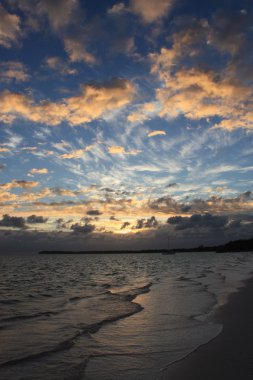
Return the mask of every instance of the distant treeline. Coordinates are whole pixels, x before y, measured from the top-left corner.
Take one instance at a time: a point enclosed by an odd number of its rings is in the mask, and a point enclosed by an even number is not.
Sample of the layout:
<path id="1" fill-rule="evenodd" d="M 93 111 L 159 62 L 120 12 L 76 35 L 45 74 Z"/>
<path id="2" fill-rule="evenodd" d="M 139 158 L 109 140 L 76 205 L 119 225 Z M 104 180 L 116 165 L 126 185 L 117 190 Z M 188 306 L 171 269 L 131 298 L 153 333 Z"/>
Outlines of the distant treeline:
<path id="1" fill-rule="evenodd" d="M 231 241 L 223 245 L 213 246 L 207 246 L 201 245 L 197 247 L 191 248 L 181 249 L 181 248 L 172 250 L 175 252 L 232 252 L 249 251 L 253 251 L 253 238 L 249 238 L 251 239 L 243 240 L 239 240 Z"/>
<path id="2" fill-rule="evenodd" d="M 253 251 L 253 238 L 245 240 L 237 240 L 229 242 L 223 245 L 213 246 L 207 246 L 201 245 L 197 247 L 193 248 L 178 248 L 169 250 L 165 249 L 140 250 L 107 250 L 101 251 L 103 250 L 93 251 L 40 251 L 39 254 L 116 254 L 139 253 L 153 253 L 172 254 L 178 252 L 232 252 L 249 251 Z"/>

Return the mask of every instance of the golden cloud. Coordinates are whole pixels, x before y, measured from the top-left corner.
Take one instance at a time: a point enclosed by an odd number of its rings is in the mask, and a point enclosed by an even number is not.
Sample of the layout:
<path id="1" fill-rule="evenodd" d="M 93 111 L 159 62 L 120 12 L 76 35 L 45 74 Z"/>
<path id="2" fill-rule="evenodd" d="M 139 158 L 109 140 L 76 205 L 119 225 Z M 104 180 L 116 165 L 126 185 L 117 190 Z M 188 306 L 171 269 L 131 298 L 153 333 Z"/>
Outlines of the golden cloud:
<path id="1" fill-rule="evenodd" d="M 152 131 L 148 133 L 148 137 L 153 137 L 159 135 L 166 135 L 166 132 L 163 130 L 155 130 L 153 131 Z"/>
<path id="2" fill-rule="evenodd" d="M 72 126 L 77 125 L 94 120 L 113 110 L 119 109 L 127 105 L 133 100 L 135 93 L 135 88 L 132 82 L 125 79 L 116 78 L 101 85 L 84 85 L 81 93 L 77 96 L 65 99 L 58 103 L 54 103 L 49 101 L 43 101 L 37 104 L 30 98 L 23 94 L 14 93 L 7 90 L 0 93 L 0 119 L 4 121 L 6 117 L 22 117 L 31 121 L 51 125 L 57 125 L 66 119 Z"/>
<path id="3" fill-rule="evenodd" d="M 151 73 L 157 75 L 162 84 L 156 91 L 156 99 L 160 105 L 159 117 L 175 118 L 182 114 L 187 118 L 194 119 L 208 118 L 216 116 L 222 120 L 214 126 L 231 130 L 238 128 L 253 128 L 252 121 L 253 104 L 252 99 L 253 91 L 247 79 L 238 74 L 241 68 L 236 66 L 235 61 L 228 61 L 227 65 L 217 73 L 209 68 L 205 70 L 196 66 L 196 59 L 191 59 L 205 52 L 203 46 L 211 45 L 218 50 L 227 51 L 233 54 L 239 51 L 239 46 L 245 43 L 244 29 L 249 27 L 250 23 L 245 14 L 237 14 L 237 24 L 231 27 L 232 31 L 228 33 L 228 25 L 232 25 L 231 19 L 220 12 L 213 18 L 213 25 L 204 19 L 196 19 L 182 18 L 179 28 L 171 37 L 172 45 L 170 49 L 162 48 L 160 52 L 148 55 L 151 61 Z M 186 55 L 190 64 L 192 60 L 193 67 L 185 68 L 183 59 Z"/>
<path id="4" fill-rule="evenodd" d="M 7 148 L 1 147 L 0 147 L 0 153 L 3 153 L 11 151 Z"/>
<path id="5" fill-rule="evenodd" d="M 38 186 L 39 184 L 39 182 L 32 181 L 18 180 L 15 179 L 10 182 L 4 184 L 0 184 L 0 189 L 7 190 L 15 188 L 22 188 L 26 190 L 29 190 L 33 188 Z"/>
<path id="6" fill-rule="evenodd" d="M 38 169 L 34 168 L 32 169 L 31 169 L 29 173 L 33 175 L 34 174 L 46 174 L 48 173 L 48 169 L 46 168 L 42 168 Z"/>
<path id="7" fill-rule="evenodd" d="M 131 0 L 130 5 L 130 10 L 135 14 L 141 17 L 144 23 L 152 23 L 158 20 L 167 15 L 172 6 L 174 2 L 173 0 L 155 0 L 157 1 L 149 0 Z"/>
<path id="8" fill-rule="evenodd" d="M 67 159 L 71 159 L 75 158 L 74 159 L 82 157 L 85 152 L 89 151 L 94 147 L 91 145 L 83 149 L 78 149 L 73 151 L 69 153 L 67 153 L 60 155 L 60 158 Z"/>
<path id="9" fill-rule="evenodd" d="M 126 151 L 124 147 L 120 146 L 112 146 L 108 148 L 108 152 L 113 155 L 117 154 L 128 155 L 137 155 L 141 153 L 141 150 L 132 150 Z"/>
<path id="10" fill-rule="evenodd" d="M 183 69 L 179 69 L 175 72 L 171 72 L 171 65 L 166 58 L 169 54 L 169 50 L 162 49 L 160 56 L 152 56 L 153 63 L 151 70 L 154 74 L 156 72 L 164 85 L 156 90 L 156 99 L 160 102 L 161 108 L 159 115 L 162 117 L 174 118 L 182 114 L 187 118 L 198 119 L 218 116 L 229 121 L 220 122 L 219 127 L 225 127 L 231 129 L 236 127 L 252 127 L 249 116 L 250 112 L 245 112 L 245 108 L 244 104 L 248 102 L 248 108 L 251 109 L 252 105 L 249 100 L 252 96 L 252 89 L 240 83 L 236 78 L 232 78 L 226 75 L 218 77 L 216 73 L 211 70 L 205 71 L 197 68 Z M 229 122 L 230 119 L 237 120 L 237 124 L 233 123 L 233 128 Z"/>
<path id="11" fill-rule="evenodd" d="M 157 109 L 157 105 L 155 103 L 149 102 L 150 103 L 146 103 L 140 106 L 137 111 L 132 113 L 129 116 L 128 114 L 127 120 L 132 123 L 142 123 L 147 120 L 151 118 L 151 116 L 155 113 Z"/>

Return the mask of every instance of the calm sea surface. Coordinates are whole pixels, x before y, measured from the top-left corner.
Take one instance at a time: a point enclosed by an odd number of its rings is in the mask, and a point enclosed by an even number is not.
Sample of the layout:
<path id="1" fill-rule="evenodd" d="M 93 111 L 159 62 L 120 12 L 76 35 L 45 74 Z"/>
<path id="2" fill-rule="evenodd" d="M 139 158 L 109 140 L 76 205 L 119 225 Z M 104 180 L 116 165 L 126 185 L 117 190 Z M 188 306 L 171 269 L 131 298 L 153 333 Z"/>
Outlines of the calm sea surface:
<path id="1" fill-rule="evenodd" d="M 178 253 L 174 255 L 149 254 L 87 255 L 0 255 L 0 378 L 7 380 L 80 380 L 156 380 L 162 378 L 163 371 L 170 363 L 183 357 L 200 345 L 210 340 L 221 331 L 222 326 L 211 322 L 211 316 L 216 307 L 226 302 L 228 295 L 240 287 L 243 280 L 250 276 L 253 263 L 253 253 Z"/>

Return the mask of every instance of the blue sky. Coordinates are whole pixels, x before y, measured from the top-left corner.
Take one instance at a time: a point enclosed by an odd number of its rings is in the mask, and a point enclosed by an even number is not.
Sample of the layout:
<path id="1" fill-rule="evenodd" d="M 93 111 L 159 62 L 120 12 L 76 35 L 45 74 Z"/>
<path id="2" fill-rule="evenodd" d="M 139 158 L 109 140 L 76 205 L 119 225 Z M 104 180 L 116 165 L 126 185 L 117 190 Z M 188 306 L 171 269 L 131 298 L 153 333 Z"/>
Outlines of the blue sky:
<path id="1" fill-rule="evenodd" d="M 192 246 L 198 244 L 214 244 L 234 238 L 251 238 L 253 230 L 252 159 L 253 147 L 252 56 L 253 18 L 251 1 L 219 1 L 159 0 L 99 1 L 63 0 L 7 0 L 0 3 L 0 198 L 1 205 L 0 230 L 3 250 L 18 250 L 21 244 L 23 250 L 50 249 L 94 249 L 164 247 L 168 233 L 174 246 Z"/>

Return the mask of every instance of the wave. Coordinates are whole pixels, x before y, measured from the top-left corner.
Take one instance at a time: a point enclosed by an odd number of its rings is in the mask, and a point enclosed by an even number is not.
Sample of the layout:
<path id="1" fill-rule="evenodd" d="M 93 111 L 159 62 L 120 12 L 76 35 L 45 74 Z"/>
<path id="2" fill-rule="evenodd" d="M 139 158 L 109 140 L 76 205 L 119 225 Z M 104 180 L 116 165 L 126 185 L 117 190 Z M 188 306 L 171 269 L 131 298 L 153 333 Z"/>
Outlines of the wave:
<path id="1" fill-rule="evenodd" d="M 112 323 L 135 314 L 143 310 L 143 308 L 139 303 L 131 302 L 138 294 L 149 292 L 152 282 L 138 288 L 132 289 L 131 293 L 127 294 L 114 294 L 120 297 L 121 299 L 122 295 L 126 301 L 130 301 L 135 307 L 131 310 L 118 315 L 106 318 L 104 320 L 91 324 L 84 326 L 77 326 L 78 331 L 70 338 L 59 343 L 54 347 L 47 350 L 14 359 L 9 360 L 0 364 L 0 368 L 4 368 L 10 366 L 39 359 L 46 356 L 54 353 L 71 349 L 75 343 L 75 340 L 79 338 L 80 336 L 94 334 L 100 330 L 104 325 Z M 22 319 L 27 318 L 34 317 L 35 315 L 30 316 L 22 316 L 12 317 L 12 320 L 16 318 Z M 51 312 L 37 313 L 37 316 L 42 315 L 47 315 Z M 59 311 L 54 313 L 60 313 Z"/>
<path id="2" fill-rule="evenodd" d="M 56 315 L 61 313 L 61 311 L 43 311 L 45 312 L 40 312 L 29 315 L 19 315 L 11 317 L 3 318 L 0 321 L 3 322 L 12 322 L 22 320 L 37 318 L 42 317 L 44 316 L 49 317 L 52 315 Z"/>
<path id="3" fill-rule="evenodd" d="M 0 300 L 0 304 L 6 305 L 10 305 L 19 303 L 22 301 L 15 299 L 2 299 L 4 300 Z"/>

